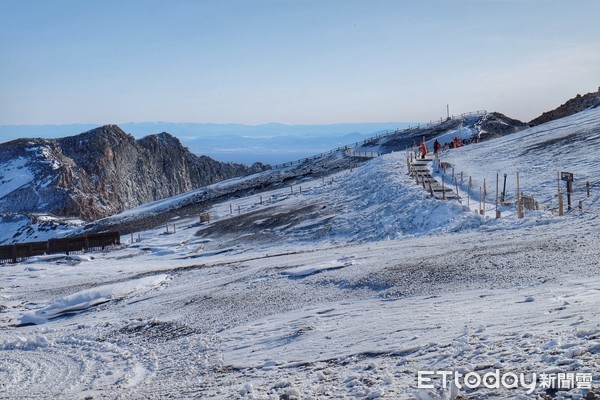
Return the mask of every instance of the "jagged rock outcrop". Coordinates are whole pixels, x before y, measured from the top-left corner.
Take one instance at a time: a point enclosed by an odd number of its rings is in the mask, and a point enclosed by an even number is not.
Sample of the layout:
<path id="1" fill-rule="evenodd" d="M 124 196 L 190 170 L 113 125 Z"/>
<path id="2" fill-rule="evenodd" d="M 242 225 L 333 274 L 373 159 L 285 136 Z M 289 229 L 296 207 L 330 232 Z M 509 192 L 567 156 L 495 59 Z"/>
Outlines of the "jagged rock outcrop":
<path id="1" fill-rule="evenodd" d="M 477 126 L 480 133 L 478 139 L 482 141 L 492 139 L 517 132 L 528 127 L 528 124 L 515 119 L 510 118 L 503 114 L 497 112 L 493 112 L 486 115 Z"/>
<path id="2" fill-rule="evenodd" d="M 22 139 L 0 144 L 0 213 L 48 213 L 91 220 L 110 215 L 128 208 L 181 193 L 219 181 L 260 171 L 268 167 L 258 163 L 250 167 L 240 164 L 218 162 L 208 157 L 194 155 L 180 143 L 178 139 L 165 132 L 136 140 L 115 125 L 106 125 L 75 136 L 58 139 Z"/>
<path id="3" fill-rule="evenodd" d="M 586 109 L 600 106 L 600 86 L 598 91 L 585 94 L 583 96 L 579 94 L 576 97 L 569 100 L 565 103 L 553 110 L 546 112 L 529 122 L 529 126 L 534 126 L 575 114 Z"/>

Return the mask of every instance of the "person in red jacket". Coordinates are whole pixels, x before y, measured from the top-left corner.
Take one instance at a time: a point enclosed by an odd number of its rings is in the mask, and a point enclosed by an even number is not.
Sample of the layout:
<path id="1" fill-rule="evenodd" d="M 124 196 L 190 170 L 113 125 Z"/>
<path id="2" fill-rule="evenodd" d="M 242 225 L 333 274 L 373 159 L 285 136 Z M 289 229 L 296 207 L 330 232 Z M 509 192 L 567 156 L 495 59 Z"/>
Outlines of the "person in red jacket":
<path id="1" fill-rule="evenodd" d="M 425 143 L 424 142 L 420 142 L 419 144 L 421 152 L 421 158 L 424 159 L 427 153 L 427 147 Z"/>

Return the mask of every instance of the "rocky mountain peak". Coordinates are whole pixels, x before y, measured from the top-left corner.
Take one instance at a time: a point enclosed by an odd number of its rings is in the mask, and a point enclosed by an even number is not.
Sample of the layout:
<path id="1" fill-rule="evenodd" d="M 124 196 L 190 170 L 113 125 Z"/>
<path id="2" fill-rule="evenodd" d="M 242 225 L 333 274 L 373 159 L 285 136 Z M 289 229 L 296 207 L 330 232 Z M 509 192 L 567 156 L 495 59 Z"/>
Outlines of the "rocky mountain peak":
<path id="1" fill-rule="evenodd" d="M 119 126 L 110 124 L 109 125 L 105 125 L 74 136 L 72 137 L 84 140 L 107 140 L 117 142 L 125 140 L 129 140 L 132 136 L 123 131 Z"/>
<path id="2" fill-rule="evenodd" d="M 267 167 L 260 165 L 250 167 L 240 164 L 218 162 L 208 157 L 199 157 L 193 154 L 175 137 L 165 132 L 136 140 L 116 125 L 105 125 L 74 136 L 57 139 L 21 139 L 0 145 L 0 172 L 1 176 L 17 176 L 21 181 L 0 180 L 0 188 L 3 182 L 15 189 L 0 191 L 0 212 L 13 213 L 48 213 L 91 220 L 107 216 L 131 207 L 172 196 L 223 180 L 260 171 Z"/>
<path id="3" fill-rule="evenodd" d="M 577 96 L 569 100 L 555 109 L 547 112 L 529 122 L 529 126 L 534 126 L 551 121 L 569 116 L 577 113 L 589 108 L 600 106 L 600 88 L 599 86 L 598 91 L 585 94 L 586 95 L 577 94 Z"/>
<path id="4" fill-rule="evenodd" d="M 182 145 L 178 138 L 166 132 L 163 132 L 158 134 L 150 135 L 138 140 L 138 144 L 146 148 L 153 149 L 175 150 L 182 151 L 187 151 L 187 148 Z"/>

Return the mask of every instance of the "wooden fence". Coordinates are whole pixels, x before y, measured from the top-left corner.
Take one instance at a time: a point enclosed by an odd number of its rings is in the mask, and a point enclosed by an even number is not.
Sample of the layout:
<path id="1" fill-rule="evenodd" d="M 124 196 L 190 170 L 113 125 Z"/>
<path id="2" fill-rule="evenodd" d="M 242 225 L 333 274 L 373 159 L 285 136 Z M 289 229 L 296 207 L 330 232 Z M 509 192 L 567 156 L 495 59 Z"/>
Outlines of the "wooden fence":
<path id="1" fill-rule="evenodd" d="M 96 250 L 104 250 L 105 248 L 115 246 L 120 244 L 120 232 L 109 232 L 90 234 L 83 236 L 53 239 L 43 242 L 38 242 L 20 243 L 9 245 L 0 246 L 0 263 L 5 263 L 10 262 L 15 263 L 29 257 L 42 255 L 57 254 L 64 254 L 68 255 L 72 252 L 82 252 Z"/>

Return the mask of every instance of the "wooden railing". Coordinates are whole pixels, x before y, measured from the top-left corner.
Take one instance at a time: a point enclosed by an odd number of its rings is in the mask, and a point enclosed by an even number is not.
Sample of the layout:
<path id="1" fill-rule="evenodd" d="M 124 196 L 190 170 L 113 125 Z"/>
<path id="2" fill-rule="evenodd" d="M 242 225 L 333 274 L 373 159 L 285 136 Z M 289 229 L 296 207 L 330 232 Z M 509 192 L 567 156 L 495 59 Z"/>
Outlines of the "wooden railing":
<path id="1" fill-rule="evenodd" d="M 84 252 L 96 250 L 103 250 L 120 244 L 120 232 L 109 232 L 90 234 L 83 236 L 53 239 L 43 242 L 36 242 L 20 243 L 0 246 L 0 263 L 5 263 L 9 262 L 16 263 L 29 257 L 35 256 L 55 254 L 64 254 L 68 255 L 72 252 Z"/>
<path id="2" fill-rule="evenodd" d="M 406 133 L 416 130 L 433 126 L 442 123 L 448 119 L 440 118 L 440 121 L 431 121 L 428 123 L 420 124 L 406 128 L 402 130 L 398 130 L 376 135 L 359 142 L 334 149 L 329 151 L 305 158 L 294 161 L 284 163 L 271 166 L 273 170 L 285 168 L 304 163 L 308 163 L 309 161 L 324 157 L 341 151 L 345 151 L 349 148 L 354 147 L 372 142 L 384 137 Z M 451 120 L 462 119 L 471 116 L 487 115 L 487 110 L 479 110 L 476 111 L 464 113 L 457 116 L 453 115 L 449 118 Z"/>

